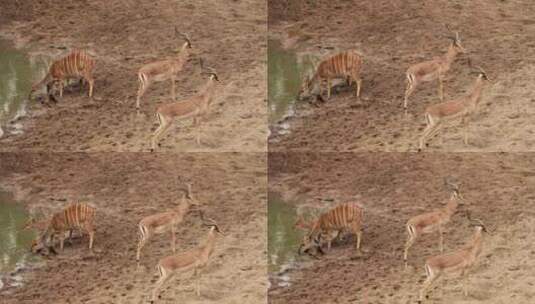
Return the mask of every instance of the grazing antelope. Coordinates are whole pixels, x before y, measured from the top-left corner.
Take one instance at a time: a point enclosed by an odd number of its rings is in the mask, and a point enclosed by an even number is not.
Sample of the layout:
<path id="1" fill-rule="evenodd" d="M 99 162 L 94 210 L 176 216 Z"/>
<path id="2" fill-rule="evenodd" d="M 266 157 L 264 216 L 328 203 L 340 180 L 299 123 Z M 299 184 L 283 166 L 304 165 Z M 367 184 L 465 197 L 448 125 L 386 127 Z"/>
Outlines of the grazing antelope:
<path id="1" fill-rule="evenodd" d="M 404 100 L 404 110 L 407 112 L 408 99 L 418 85 L 423 82 L 429 82 L 438 79 L 439 83 L 439 97 L 442 102 L 444 98 L 443 89 L 443 82 L 446 74 L 459 53 L 466 53 L 466 49 L 461 45 L 461 41 L 458 32 L 455 32 L 455 36 L 446 36 L 453 41 L 448 48 L 447 52 L 443 56 L 434 58 L 434 59 L 416 64 L 409 67 L 406 73 L 407 83 Z"/>
<path id="2" fill-rule="evenodd" d="M 43 86 L 47 86 L 47 96 L 48 94 L 52 83 L 56 83 L 59 87 L 60 97 L 63 95 L 64 81 L 74 78 L 80 78 L 89 84 L 89 97 L 92 97 L 93 93 L 94 79 L 92 74 L 95 66 L 95 60 L 88 55 L 85 51 L 79 50 L 73 50 L 70 54 L 52 63 L 46 76 L 40 81 L 32 86 L 32 87 L 29 97 L 31 99 L 35 91 L 36 91 Z"/>
<path id="3" fill-rule="evenodd" d="M 405 245 L 404 256 L 405 266 L 407 266 L 408 251 L 419 237 L 423 234 L 427 234 L 438 231 L 439 235 L 439 244 L 440 252 L 443 253 L 443 236 L 444 226 L 450 221 L 452 216 L 456 213 L 459 206 L 463 204 L 463 198 L 459 191 L 459 186 L 450 182 L 448 179 L 445 179 L 446 186 L 452 190 L 451 196 L 445 207 L 443 209 L 439 209 L 410 218 L 406 225 L 406 227 L 408 234 L 408 238 Z"/>
<path id="4" fill-rule="evenodd" d="M 468 131 L 467 133 L 470 115 L 476 111 L 481 98 L 484 82 L 488 80 L 487 74 L 479 67 L 479 71 L 476 72 L 478 75 L 472 88 L 468 95 L 449 101 L 433 105 L 428 107 L 425 112 L 425 117 L 427 125 L 419 141 L 419 146 L 418 151 L 422 150 L 427 139 L 432 137 L 437 134 L 444 122 L 452 121 L 459 117 L 463 118 L 461 122 L 463 126 L 464 138 L 464 144 L 468 145 Z"/>
<path id="5" fill-rule="evenodd" d="M 361 82 L 360 73 L 363 61 L 360 55 L 355 50 L 350 50 L 333 55 L 322 61 L 317 67 L 312 77 L 308 75 L 303 82 L 300 90 L 298 94 L 298 99 L 306 99 L 319 89 L 319 95 L 321 98 L 322 92 L 322 86 L 323 80 L 327 80 L 327 97 L 329 100 L 331 93 L 331 80 L 334 78 L 345 78 L 350 86 L 355 81 L 357 86 L 355 93 L 357 99 L 360 98 L 360 94 Z"/>
<path id="6" fill-rule="evenodd" d="M 187 34 L 179 32 L 175 25 L 175 34 L 182 37 L 185 41 L 179 53 L 175 58 L 149 63 L 140 68 L 138 72 L 139 86 L 136 102 L 136 109 L 139 110 L 140 106 L 140 100 L 150 85 L 155 82 L 160 82 L 168 80 L 171 80 L 171 94 L 173 101 L 176 101 L 175 82 L 177 74 L 182 70 L 185 63 L 188 59 L 191 47 L 192 47 L 190 38 Z"/>
<path id="7" fill-rule="evenodd" d="M 425 267 L 427 277 L 420 291 L 418 303 L 421 303 L 426 295 L 427 291 L 436 280 L 443 274 L 460 272 L 462 278 L 463 292 L 465 296 L 468 296 L 467 282 L 468 280 L 468 273 L 477 260 L 480 255 L 482 250 L 483 232 L 489 232 L 481 220 L 475 219 L 471 221 L 471 226 L 475 226 L 475 232 L 472 239 L 461 249 L 456 251 L 431 257 L 426 260 Z"/>
<path id="8" fill-rule="evenodd" d="M 327 243 L 327 250 L 330 251 L 331 247 L 332 241 L 340 238 L 340 233 L 341 235 L 342 230 L 333 231 L 335 230 L 333 230 L 326 234 L 321 234 L 320 238 L 325 238 L 325 239 Z M 294 227 L 294 228 L 302 230 L 308 231 L 312 229 L 314 225 L 314 221 L 305 221 L 305 220 L 301 215 L 296 221 Z"/>
<path id="9" fill-rule="evenodd" d="M 37 222 L 38 221 L 28 222 L 26 226 L 28 228 L 44 228 L 44 231 L 41 235 L 32 245 L 32 252 L 36 253 L 44 247 L 48 242 L 52 241 L 56 235 L 59 236 L 60 242 L 60 250 L 63 251 L 65 236 L 65 232 L 69 231 L 72 235 L 72 230 L 76 229 L 81 231 L 85 231 L 89 236 L 89 249 L 92 250 L 95 230 L 94 227 L 94 220 L 96 209 L 84 203 L 75 203 L 68 206 L 62 211 L 54 214 L 50 220 Z"/>
<path id="10" fill-rule="evenodd" d="M 330 235 L 331 232 L 336 231 L 347 230 L 356 235 L 357 236 L 356 247 L 357 252 L 360 252 L 360 246 L 362 230 L 363 214 L 363 210 L 361 206 L 356 203 L 344 203 L 320 215 L 318 219 L 313 223 L 312 227 L 304 238 L 298 250 L 299 255 L 303 252 L 307 253 L 312 247 L 316 247 L 322 254 L 323 252 L 320 245 L 320 239 L 322 235 Z"/>
<path id="11" fill-rule="evenodd" d="M 152 293 L 151 303 L 154 303 L 157 294 L 162 285 L 177 272 L 183 272 L 192 269 L 194 270 L 194 276 L 196 279 L 196 287 L 195 287 L 197 296 L 200 296 L 200 278 L 201 272 L 206 266 L 214 250 L 216 238 L 216 232 L 223 235 L 217 224 L 212 220 L 206 223 L 203 218 L 203 225 L 210 227 L 207 237 L 204 244 L 198 246 L 198 247 L 182 253 L 165 257 L 160 260 L 157 266 L 159 276 Z"/>
<path id="12" fill-rule="evenodd" d="M 179 205 L 174 209 L 148 216 L 142 219 L 139 223 L 140 237 L 137 249 L 136 259 L 139 263 L 141 250 L 149 239 L 154 234 L 161 234 L 170 231 L 172 241 L 171 243 L 173 252 L 176 252 L 176 235 L 177 226 L 183 221 L 184 217 L 190 210 L 190 206 L 199 206 L 193 199 L 191 191 L 191 184 L 187 184 L 187 189 L 182 189 L 185 193 Z"/>
<path id="13" fill-rule="evenodd" d="M 193 117 L 193 125 L 198 127 L 196 141 L 199 146 L 200 144 L 200 123 L 202 118 L 210 109 L 213 99 L 216 86 L 216 81 L 220 82 L 214 69 L 208 68 L 210 72 L 202 72 L 202 74 L 210 75 L 208 81 L 203 88 L 201 88 L 198 94 L 182 101 L 165 104 L 157 108 L 156 115 L 158 119 L 159 125 L 152 137 L 151 144 L 151 153 L 155 150 L 158 138 L 172 125 L 173 120 L 177 118 L 184 119 L 191 117 Z M 201 69 L 205 69 L 202 66 L 202 59 L 201 62 Z"/>

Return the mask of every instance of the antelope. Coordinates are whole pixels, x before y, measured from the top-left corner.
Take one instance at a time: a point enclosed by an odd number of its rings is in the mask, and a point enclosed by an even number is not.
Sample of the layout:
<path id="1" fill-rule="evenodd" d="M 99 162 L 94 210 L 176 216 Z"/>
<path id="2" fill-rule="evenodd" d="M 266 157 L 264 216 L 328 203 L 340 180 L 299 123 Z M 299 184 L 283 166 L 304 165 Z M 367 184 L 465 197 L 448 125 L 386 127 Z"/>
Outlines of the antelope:
<path id="1" fill-rule="evenodd" d="M 312 247 L 316 247 L 320 253 L 323 253 L 319 242 L 322 234 L 329 235 L 332 231 L 348 230 L 357 236 L 356 247 L 357 252 L 360 253 L 360 247 L 362 230 L 363 214 L 363 210 L 361 206 L 356 203 L 344 203 L 320 215 L 318 219 L 312 224 L 312 227 L 304 238 L 298 250 L 298 255 L 303 252 L 307 253 Z"/>
<path id="2" fill-rule="evenodd" d="M 425 110 L 426 127 L 422 135 L 419 140 L 418 152 L 422 150 L 427 139 L 436 135 L 442 126 L 443 123 L 454 120 L 457 118 L 461 117 L 462 121 L 464 137 L 464 144 L 468 146 L 468 128 L 470 115 L 477 110 L 481 98 L 484 82 L 489 80 L 482 68 L 478 67 L 479 71 L 477 73 L 478 75 L 472 88 L 468 95 L 452 100 L 430 106 Z"/>
<path id="3" fill-rule="evenodd" d="M 150 85 L 155 82 L 160 82 L 168 80 L 171 80 L 171 94 L 173 101 L 176 101 L 175 82 L 177 74 L 182 71 L 183 67 L 189 56 L 189 49 L 192 49 L 191 41 L 188 34 L 179 32 L 175 25 L 175 34 L 182 37 L 185 41 L 179 53 L 175 58 L 153 62 L 145 65 L 139 69 L 138 73 L 139 87 L 137 94 L 136 105 L 136 109 L 139 110 L 140 106 L 140 100 Z"/>
<path id="4" fill-rule="evenodd" d="M 158 138 L 171 126 L 173 121 L 178 118 L 183 119 L 193 117 L 193 126 L 197 126 L 198 130 L 196 141 L 199 146 L 200 144 L 200 122 L 202 118 L 210 109 L 213 99 L 216 86 L 216 81 L 219 82 L 219 80 L 215 70 L 211 68 L 208 68 L 209 72 L 202 72 L 200 73 L 209 75 L 208 81 L 198 94 L 184 100 L 177 102 L 173 102 L 165 104 L 157 108 L 156 115 L 158 119 L 159 126 L 153 134 L 151 141 L 151 153 L 155 150 Z M 201 59 L 201 69 L 204 69 Z"/>
<path id="5" fill-rule="evenodd" d="M 319 93 L 320 99 L 322 94 L 322 86 L 323 80 L 327 80 L 327 97 L 329 100 L 331 93 L 331 80 L 334 78 L 343 78 L 347 80 L 349 85 L 356 81 L 355 95 L 359 100 L 360 96 L 361 80 L 360 73 L 363 61 L 360 55 L 355 50 L 351 50 L 342 52 L 329 57 L 321 62 L 317 67 L 312 77 L 309 75 L 305 78 L 298 94 L 298 99 L 304 99 L 309 97 L 313 92 L 317 91 L 319 85 Z"/>
<path id="6" fill-rule="evenodd" d="M 294 228 L 307 231 L 313 228 L 314 222 L 315 221 L 305 221 L 305 220 L 301 215 L 296 221 L 294 225 Z M 331 231 L 330 233 L 326 234 L 321 234 L 321 237 L 326 239 L 327 245 L 327 251 L 330 251 L 331 247 L 332 241 L 340 238 L 340 233 L 341 235 L 342 230 L 339 230 L 335 231 Z"/>
<path id="7" fill-rule="evenodd" d="M 154 303 L 157 294 L 162 285 L 177 272 L 183 272 L 192 269 L 194 270 L 194 276 L 196 279 L 196 284 L 195 288 L 197 297 L 200 297 L 200 278 L 201 272 L 206 266 L 214 250 L 217 233 L 224 235 L 219 228 L 215 221 L 211 220 L 208 223 L 203 220 L 203 225 L 210 227 L 207 237 L 204 244 L 198 246 L 198 247 L 182 253 L 165 257 L 159 260 L 157 267 L 159 278 L 152 292 L 151 303 Z M 162 297 L 159 294 L 158 298 Z"/>
<path id="8" fill-rule="evenodd" d="M 437 209 L 433 211 L 415 216 L 409 219 L 406 225 L 406 227 L 408 234 L 408 238 L 405 245 L 404 256 L 405 266 L 407 266 L 408 251 L 419 237 L 423 234 L 429 234 L 438 231 L 439 235 L 439 247 L 441 254 L 443 251 L 443 236 L 444 226 L 450 221 L 452 216 L 456 213 L 459 206 L 463 204 L 463 198 L 459 191 L 459 186 L 450 182 L 448 179 L 445 179 L 445 185 L 451 189 L 451 197 L 443 209 Z"/>
<path id="9" fill-rule="evenodd" d="M 140 233 L 140 237 L 137 248 L 136 260 L 139 262 L 140 258 L 141 250 L 153 234 L 161 234 L 171 231 L 171 244 L 173 253 L 176 252 L 176 233 L 177 227 L 183 220 L 185 215 L 188 213 L 191 206 L 199 206 L 193 199 L 191 191 L 191 184 L 187 184 L 187 189 L 182 189 L 185 193 L 180 203 L 176 208 L 163 212 L 151 215 L 144 218 L 140 221 L 138 226 Z"/>
<path id="10" fill-rule="evenodd" d="M 74 203 L 67 206 L 64 210 L 53 215 L 50 220 L 42 221 L 38 222 L 34 220 L 30 220 L 26 225 L 25 229 L 34 228 L 44 228 L 44 231 L 41 235 L 32 245 L 32 252 L 36 253 L 43 248 L 45 243 L 54 239 L 55 235 L 59 236 L 60 242 L 60 250 L 63 251 L 65 236 L 65 232 L 69 231 L 69 240 L 74 229 L 86 232 L 89 236 L 89 250 L 92 251 L 95 230 L 94 227 L 94 220 L 96 209 L 84 203 Z"/>
<path id="11" fill-rule="evenodd" d="M 70 54 L 52 63 L 46 76 L 40 81 L 34 84 L 29 95 L 30 100 L 35 92 L 36 91 L 43 86 L 46 86 L 48 96 L 51 84 L 56 83 L 59 87 L 60 98 L 63 97 L 64 81 L 73 78 L 80 78 L 89 84 L 89 97 L 91 98 L 93 94 L 94 79 L 92 74 L 95 66 L 95 60 L 88 55 L 84 50 L 73 50 Z M 83 85 L 79 87 L 82 89 Z"/>
<path id="12" fill-rule="evenodd" d="M 407 83 L 404 100 L 404 106 L 405 114 L 407 111 L 408 99 L 420 83 L 433 81 L 438 79 L 439 84 L 439 88 L 438 90 L 440 101 L 443 101 L 444 97 L 443 90 L 443 82 L 446 74 L 459 53 L 467 53 L 466 49 L 461 44 L 459 32 L 455 32 L 455 36 L 445 36 L 453 41 L 449 46 L 447 52 L 443 56 L 434 58 L 434 59 L 416 64 L 409 67 L 406 73 Z"/>
<path id="13" fill-rule="evenodd" d="M 475 219 L 471 221 L 471 226 L 475 226 L 475 231 L 472 239 L 462 248 L 456 251 L 431 257 L 426 260 L 425 267 L 427 277 L 419 293 L 419 298 L 418 303 L 421 303 L 426 295 L 427 291 L 436 280 L 443 274 L 454 273 L 460 271 L 462 279 L 463 291 L 464 296 L 468 296 L 467 282 L 468 280 L 468 273 L 479 257 L 482 250 L 483 232 L 489 232 L 481 220 Z"/>

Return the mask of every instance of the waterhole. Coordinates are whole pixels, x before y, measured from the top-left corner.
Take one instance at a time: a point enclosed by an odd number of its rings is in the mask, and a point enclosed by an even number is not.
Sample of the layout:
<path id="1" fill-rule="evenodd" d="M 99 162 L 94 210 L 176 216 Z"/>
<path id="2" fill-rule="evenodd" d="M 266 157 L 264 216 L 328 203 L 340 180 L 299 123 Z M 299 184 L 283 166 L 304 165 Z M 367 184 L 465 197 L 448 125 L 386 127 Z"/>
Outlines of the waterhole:
<path id="1" fill-rule="evenodd" d="M 12 196 L 8 193 L 0 191 L 0 289 L 7 284 L 13 286 L 21 284 L 22 276 L 15 274 L 19 270 L 25 268 L 28 263 L 35 260 L 29 250 L 31 242 L 35 236 L 34 231 L 21 230 L 28 218 L 28 214 L 21 203 L 15 202 Z"/>
<path id="2" fill-rule="evenodd" d="M 41 79 L 46 73 L 48 64 L 46 59 L 40 56 L 36 57 L 31 57 L 27 55 L 22 51 L 14 48 L 8 41 L 0 39 L 0 137 L 5 133 L 9 133 L 16 134 L 22 132 L 22 126 L 17 120 L 26 114 L 26 109 L 28 105 L 28 95 L 30 91 L 32 83 Z"/>
<path id="3" fill-rule="evenodd" d="M 277 40 L 268 40 L 268 91 L 269 119 L 270 125 L 279 123 L 288 117 L 293 116 L 298 93 L 300 88 L 303 76 L 310 72 L 313 66 L 308 56 L 299 56 L 291 50 L 282 49 L 281 43 Z"/>
<path id="4" fill-rule="evenodd" d="M 290 279 L 287 273 L 288 270 L 295 267 L 298 247 L 303 236 L 302 232 L 295 229 L 294 226 L 296 220 L 297 214 L 296 210 L 292 204 L 283 201 L 279 195 L 275 193 L 268 193 L 268 262 L 270 275 L 279 286 L 286 286 L 290 284 Z"/>

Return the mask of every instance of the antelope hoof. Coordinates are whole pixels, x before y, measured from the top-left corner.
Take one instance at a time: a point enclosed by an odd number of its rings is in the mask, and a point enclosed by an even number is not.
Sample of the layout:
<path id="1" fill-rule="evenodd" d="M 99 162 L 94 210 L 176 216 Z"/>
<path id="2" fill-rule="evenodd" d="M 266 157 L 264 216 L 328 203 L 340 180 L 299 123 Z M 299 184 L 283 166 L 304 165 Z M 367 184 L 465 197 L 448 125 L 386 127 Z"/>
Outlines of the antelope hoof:
<path id="1" fill-rule="evenodd" d="M 150 151 L 151 153 L 154 152 L 154 148 L 151 148 Z"/>

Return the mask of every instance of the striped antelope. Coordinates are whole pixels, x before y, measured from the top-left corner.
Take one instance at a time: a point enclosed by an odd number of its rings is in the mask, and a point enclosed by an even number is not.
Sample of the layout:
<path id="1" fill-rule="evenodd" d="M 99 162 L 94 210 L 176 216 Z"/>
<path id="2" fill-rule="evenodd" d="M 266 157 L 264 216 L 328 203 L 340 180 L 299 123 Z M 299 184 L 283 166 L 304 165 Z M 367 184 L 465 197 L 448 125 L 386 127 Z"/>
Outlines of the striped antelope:
<path id="1" fill-rule="evenodd" d="M 318 219 L 314 223 L 308 233 L 304 238 L 298 250 L 299 254 L 308 252 L 312 247 L 316 247 L 322 254 L 323 252 L 320 246 L 320 239 L 322 235 L 329 235 L 334 231 L 348 230 L 349 231 L 357 236 L 356 247 L 357 252 L 360 252 L 360 248 L 363 218 L 363 209 L 358 203 L 345 203 L 339 205 L 328 211 L 320 215 Z"/>
<path id="2" fill-rule="evenodd" d="M 182 253 L 165 257 L 160 260 L 157 266 L 159 277 L 152 292 L 151 303 L 154 303 L 156 296 L 162 285 L 176 273 L 193 269 L 196 280 L 195 288 L 197 296 L 200 296 L 200 279 L 201 271 L 205 268 L 213 253 L 215 245 L 217 233 L 224 235 L 221 231 L 216 223 L 210 219 L 208 223 L 203 219 L 203 225 L 210 227 L 207 237 L 204 243 L 198 247 Z M 157 298 L 161 298 L 159 294 Z"/>
<path id="3" fill-rule="evenodd" d="M 210 72 L 202 72 L 200 73 L 209 75 L 208 82 L 200 90 L 198 94 L 181 101 L 168 103 L 158 107 L 156 113 L 157 119 L 158 117 L 159 126 L 153 134 L 151 142 L 151 153 L 155 150 L 158 138 L 165 133 L 175 119 L 180 118 L 180 119 L 193 118 L 193 126 L 197 126 L 197 132 L 196 141 L 199 146 L 201 144 L 200 137 L 200 125 L 202 117 L 207 114 L 212 103 L 216 87 L 216 81 L 219 82 L 219 80 L 215 70 L 211 68 L 207 68 Z M 201 59 L 201 69 L 204 69 Z"/>
<path id="4" fill-rule="evenodd" d="M 324 238 L 327 243 L 327 251 L 330 251 L 331 247 L 332 241 L 336 239 L 339 239 L 342 232 L 342 230 L 336 230 L 338 231 L 333 230 L 326 234 L 321 234 L 320 238 L 322 239 Z M 306 221 L 301 215 L 296 221 L 294 227 L 294 228 L 306 231 L 310 231 L 313 228 L 315 221 Z M 320 248 L 322 244 L 320 244 Z"/>
<path id="5" fill-rule="evenodd" d="M 64 210 L 53 215 L 51 219 L 47 221 L 35 222 L 29 222 L 25 227 L 44 228 L 44 231 L 41 235 L 32 245 L 32 252 L 36 253 L 44 247 L 53 240 L 56 235 L 59 236 L 60 242 L 60 250 L 63 251 L 65 237 L 65 233 L 67 230 L 71 236 L 73 230 L 78 230 L 86 232 L 89 236 L 89 249 L 92 250 L 95 230 L 94 227 L 94 220 L 96 209 L 84 203 L 74 203 L 67 206 Z"/>
<path id="6" fill-rule="evenodd" d="M 306 99 L 319 90 L 319 95 L 321 98 L 323 80 L 326 80 L 327 84 L 327 97 L 330 98 L 331 92 L 331 81 L 335 78 L 343 78 L 348 81 L 349 86 L 355 81 L 357 86 L 355 93 L 357 99 L 360 98 L 361 79 L 360 76 L 361 69 L 363 62 L 361 57 L 355 50 L 350 50 L 348 51 L 342 52 L 329 57 L 321 62 L 317 67 L 312 77 L 308 75 L 303 82 L 300 90 L 298 96 L 299 99 Z"/>
<path id="7" fill-rule="evenodd" d="M 426 295 L 427 291 L 436 280 L 444 274 L 460 272 L 462 278 L 463 292 L 465 296 L 468 296 L 467 284 L 468 280 L 469 272 L 479 257 L 482 250 L 483 232 L 489 232 L 481 220 L 475 219 L 471 221 L 471 226 L 475 226 L 475 232 L 472 239 L 462 248 L 456 251 L 431 257 L 426 260 L 425 267 L 427 277 L 419 293 L 419 298 L 418 303 L 421 303 Z"/>
<path id="8" fill-rule="evenodd" d="M 31 99 L 34 93 L 43 86 L 47 86 L 47 94 L 48 94 L 52 84 L 57 84 L 59 88 L 60 97 L 63 97 L 64 81 L 74 78 L 80 78 L 89 84 L 89 97 L 92 97 L 94 83 L 93 72 L 95 65 L 95 60 L 88 55 L 85 51 L 79 50 L 73 50 L 70 54 L 52 63 L 46 76 L 40 81 L 32 86 L 32 87 L 29 97 Z"/>
<path id="9" fill-rule="evenodd" d="M 439 85 L 438 91 L 440 100 L 443 101 L 444 97 L 443 82 L 446 74 L 459 53 L 466 53 L 466 49 L 461 45 L 461 41 L 458 32 L 455 32 L 455 36 L 446 36 L 453 41 L 448 48 L 447 52 L 443 56 L 434 58 L 434 59 L 416 64 L 409 67 L 406 73 L 407 83 L 404 100 L 404 110 L 407 112 L 408 99 L 418 85 L 424 82 L 429 82 L 438 79 Z"/>
<path id="10" fill-rule="evenodd" d="M 437 209 L 433 211 L 415 216 L 409 219 L 406 225 L 408 236 L 405 246 L 404 255 L 405 266 L 407 266 L 408 251 L 419 237 L 423 234 L 429 234 L 438 231 L 439 235 L 439 244 L 440 252 L 443 253 L 443 236 L 444 226 L 450 221 L 452 216 L 457 212 L 458 207 L 464 204 L 462 195 L 460 193 L 458 184 L 454 184 L 448 179 L 444 179 L 446 186 L 452 191 L 451 196 L 445 207 L 442 209 Z"/>
<path id="11" fill-rule="evenodd" d="M 422 150 L 427 139 L 429 139 L 436 135 L 444 123 L 447 122 L 452 121 L 460 117 L 464 135 L 464 144 L 468 146 L 468 128 L 470 116 L 475 112 L 481 99 L 481 95 L 485 81 L 489 80 L 486 73 L 482 68 L 478 67 L 479 71 L 475 72 L 478 75 L 473 86 L 468 95 L 452 100 L 430 106 L 425 110 L 425 117 L 427 125 L 422 135 L 419 140 L 419 146 L 418 151 Z"/>
<path id="12" fill-rule="evenodd" d="M 168 80 L 171 80 L 171 94 L 173 101 L 176 101 L 175 81 L 177 75 L 182 69 L 189 57 L 189 50 L 192 47 L 190 39 L 187 34 L 179 32 L 175 25 L 175 34 L 183 38 L 185 41 L 179 53 L 175 58 L 149 63 L 140 68 L 138 72 L 139 86 L 136 102 L 136 109 L 139 110 L 140 106 L 140 100 L 150 85 L 155 82 L 160 82 Z"/>
<path id="13" fill-rule="evenodd" d="M 173 252 L 176 252 L 176 235 L 177 226 L 183 221 L 184 217 L 190 210 L 190 206 L 199 206 L 193 199 L 191 191 L 191 184 L 187 184 L 187 189 L 182 189 L 185 194 L 176 208 L 163 212 L 151 215 L 144 218 L 139 222 L 140 239 L 139 240 L 137 250 L 136 259 L 139 263 L 141 252 L 141 250 L 153 234 L 161 234 L 171 231 L 171 243 Z"/>

